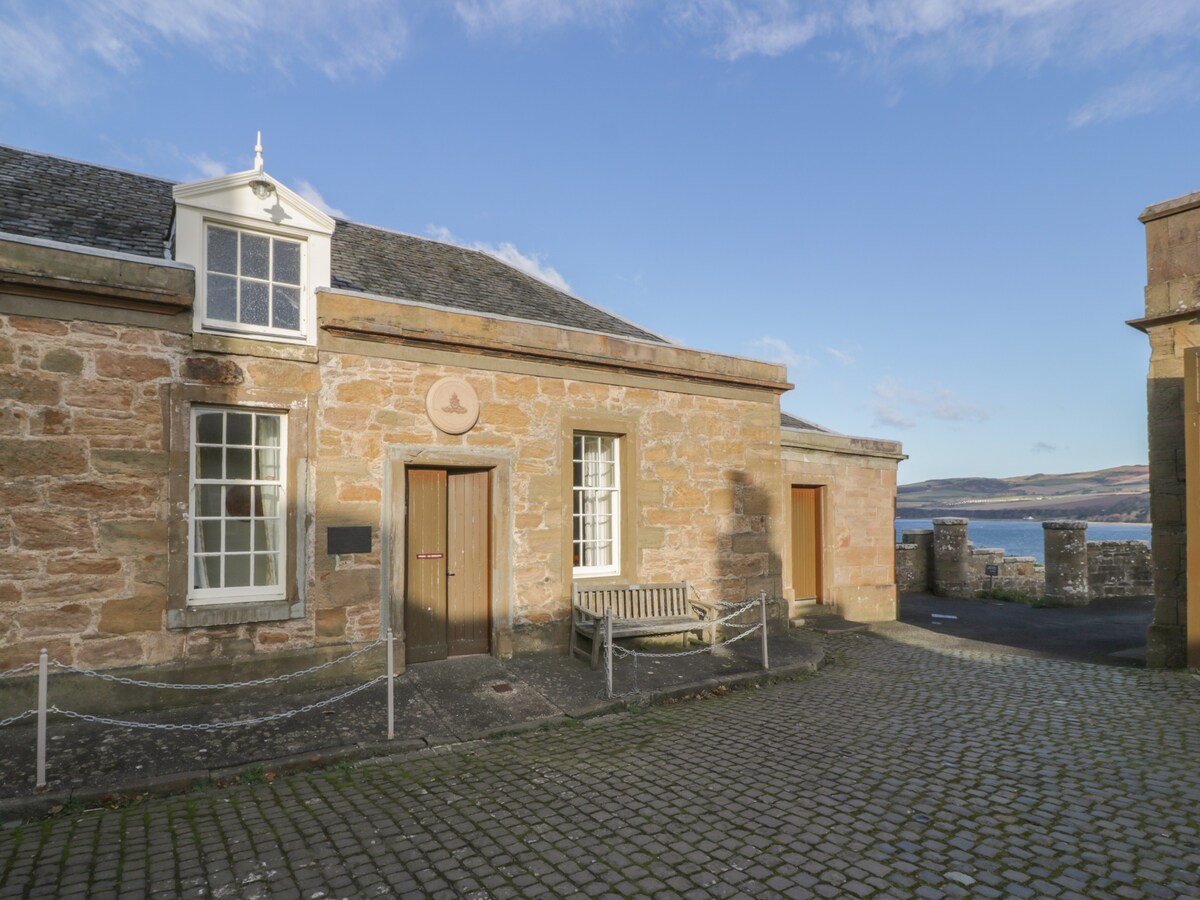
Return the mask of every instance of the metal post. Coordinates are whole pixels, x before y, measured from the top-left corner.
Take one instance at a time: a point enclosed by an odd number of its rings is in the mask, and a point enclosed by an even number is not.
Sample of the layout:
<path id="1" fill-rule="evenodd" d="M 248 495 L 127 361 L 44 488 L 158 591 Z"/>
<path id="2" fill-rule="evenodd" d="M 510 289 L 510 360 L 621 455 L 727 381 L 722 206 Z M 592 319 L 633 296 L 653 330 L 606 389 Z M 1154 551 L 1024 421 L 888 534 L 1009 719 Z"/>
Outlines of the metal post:
<path id="1" fill-rule="evenodd" d="M 390 627 L 387 631 L 386 651 L 387 655 L 386 667 L 387 677 L 387 734 L 388 740 L 394 740 L 394 637 L 393 632 Z"/>
<path id="2" fill-rule="evenodd" d="M 48 678 L 48 651 L 44 648 L 40 651 L 39 662 L 38 701 L 37 722 L 37 753 L 36 790 L 40 792 L 47 789 L 46 772 L 46 745 Z"/>
<path id="3" fill-rule="evenodd" d="M 613 677 L 612 654 L 612 611 L 611 602 L 607 606 L 605 616 L 605 642 L 606 664 L 606 697 L 610 700 L 613 696 Z"/>
<path id="4" fill-rule="evenodd" d="M 764 670 L 769 669 L 768 641 L 767 622 L 767 595 L 765 590 L 760 593 L 760 614 L 762 665 Z"/>

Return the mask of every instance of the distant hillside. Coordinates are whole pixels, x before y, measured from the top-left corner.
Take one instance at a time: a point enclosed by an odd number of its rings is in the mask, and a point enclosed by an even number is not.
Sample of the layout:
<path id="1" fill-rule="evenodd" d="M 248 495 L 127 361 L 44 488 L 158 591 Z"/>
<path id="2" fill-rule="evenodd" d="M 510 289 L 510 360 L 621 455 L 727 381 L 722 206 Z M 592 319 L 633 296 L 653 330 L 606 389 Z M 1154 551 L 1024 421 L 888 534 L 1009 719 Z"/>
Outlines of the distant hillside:
<path id="1" fill-rule="evenodd" d="M 1065 474 L 1040 474 L 999 479 L 972 477 L 934 480 L 898 487 L 897 516 L 901 518 L 931 518 L 937 516 L 962 516 L 968 518 L 1045 519 L 1070 519 L 1119 522 L 1149 522 L 1148 466 L 1123 466 L 1092 472 Z"/>

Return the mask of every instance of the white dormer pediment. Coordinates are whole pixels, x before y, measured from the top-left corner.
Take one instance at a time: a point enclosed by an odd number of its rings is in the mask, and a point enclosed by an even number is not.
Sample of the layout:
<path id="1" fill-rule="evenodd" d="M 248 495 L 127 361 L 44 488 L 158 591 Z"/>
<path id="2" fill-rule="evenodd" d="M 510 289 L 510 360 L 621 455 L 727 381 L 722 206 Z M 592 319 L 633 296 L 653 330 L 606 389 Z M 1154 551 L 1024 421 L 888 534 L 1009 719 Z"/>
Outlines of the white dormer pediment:
<path id="1" fill-rule="evenodd" d="M 336 224 L 330 216 L 268 174 L 263 167 L 260 140 L 253 169 L 228 175 L 174 186 L 176 259 L 196 268 L 196 300 L 194 306 L 194 331 L 235 335 L 271 341 L 316 345 L 316 290 L 331 283 L 331 238 Z"/>
<path id="2" fill-rule="evenodd" d="M 189 207 L 246 221 L 297 229 L 318 234 L 332 235 L 335 225 L 334 220 L 302 197 L 265 172 L 252 169 L 216 178 L 177 185 L 172 190 L 177 207 Z M 259 199 L 250 185 L 254 181 L 270 183 L 274 189 L 265 199 Z"/>

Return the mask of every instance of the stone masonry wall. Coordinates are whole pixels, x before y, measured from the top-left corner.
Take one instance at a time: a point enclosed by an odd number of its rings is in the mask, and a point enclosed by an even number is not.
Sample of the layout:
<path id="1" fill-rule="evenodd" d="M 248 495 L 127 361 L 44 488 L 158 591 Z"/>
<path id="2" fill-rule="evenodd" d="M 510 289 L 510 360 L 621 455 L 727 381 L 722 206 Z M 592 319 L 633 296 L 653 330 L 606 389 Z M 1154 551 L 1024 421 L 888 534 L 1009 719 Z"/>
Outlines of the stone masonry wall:
<path id="1" fill-rule="evenodd" d="M 1142 541 L 1097 541 L 1087 543 L 1089 596 L 1093 598 L 1116 598 L 1152 596 L 1154 588 L 1152 575 L 1150 545 Z"/>
<path id="2" fill-rule="evenodd" d="M 783 474 L 785 485 L 818 486 L 824 487 L 822 601 L 848 620 L 869 622 L 895 620 L 897 609 L 893 522 L 895 505 L 897 459 L 789 446 L 783 448 Z M 790 589 L 790 570 L 784 566 L 785 583 Z"/>
<path id="3" fill-rule="evenodd" d="M 754 401 L 325 351 L 318 363 L 193 351 L 191 334 L 89 322 L 0 315 L 0 669 L 31 661 L 44 645 L 56 659 L 90 667 L 114 667 L 298 652 L 372 639 L 379 633 L 383 584 L 381 529 L 388 447 L 395 444 L 506 450 L 512 454 L 512 624 L 516 629 L 561 628 L 568 614 L 570 585 L 563 577 L 564 515 L 562 424 L 565 415 L 612 414 L 633 422 L 640 453 L 623 486 L 637 494 L 636 566 L 629 581 L 691 580 L 704 597 L 726 601 L 781 588 L 773 525 L 779 515 L 779 412 L 772 394 Z M 309 521 L 302 526 L 307 601 L 303 618 L 241 625 L 167 629 L 164 621 L 168 602 L 169 442 L 167 386 L 182 383 L 238 391 L 289 389 L 311 397 L 308 477 Z M 460 437 L 434 429 L 424 412 L 424 396 L 432 383 L 447 373 L 466 378 L 478 392 L 483 412 L 475 429 Z M 323 550 L 329 524 L 370 524 L 373 552 L 330 557 Z"/>
<path id="4" fill-rule="evenodd" d="M 925 592 L 931 589 L 933 560 L 933 531 L 929 529 L 905 530 L 895 548 L 895 561 L 897 588 L 900 592 Z"/>

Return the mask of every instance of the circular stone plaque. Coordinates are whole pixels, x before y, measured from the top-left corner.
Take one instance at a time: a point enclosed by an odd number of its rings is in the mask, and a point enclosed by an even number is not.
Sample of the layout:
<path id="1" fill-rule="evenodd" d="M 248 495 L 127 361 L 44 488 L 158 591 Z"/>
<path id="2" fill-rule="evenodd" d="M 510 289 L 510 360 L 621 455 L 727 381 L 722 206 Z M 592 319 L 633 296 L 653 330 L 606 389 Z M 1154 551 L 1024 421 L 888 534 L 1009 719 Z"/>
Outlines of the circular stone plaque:
<path id="1" fill-rule="evenodd" d="M 445 377 L 436 382 L 429 390 L 426 400 L 427 413 L 431 421 L 438 429 L 449 434 L 463 434 L 472 429 L 479 418 L 480 405 L 476 392 L 465 380 L 455 377 Z"/>

